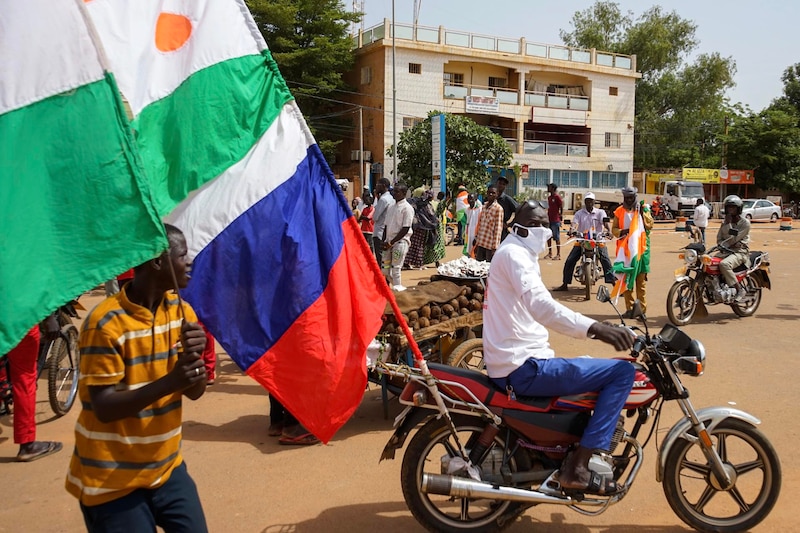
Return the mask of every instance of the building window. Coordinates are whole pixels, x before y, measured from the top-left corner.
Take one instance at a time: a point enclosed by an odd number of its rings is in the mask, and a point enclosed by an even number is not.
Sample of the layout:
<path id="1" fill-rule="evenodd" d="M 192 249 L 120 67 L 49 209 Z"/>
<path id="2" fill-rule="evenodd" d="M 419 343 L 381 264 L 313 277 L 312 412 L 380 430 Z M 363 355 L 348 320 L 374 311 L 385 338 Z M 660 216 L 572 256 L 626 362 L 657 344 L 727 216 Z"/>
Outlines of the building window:
<path id="1" fill-rule="evenodd" d="M 444 72 L 444 84 L 448 86 L 455 86 L 464 87 L 464 75 L 461 73 L 456 73 Z"/>
<path id="2" fill-rule="evenodd" d="M 403 131 L 405 131 L 412 128 L 418 124 L 424 121 L 426 119 L 415 117 L 403 117 Z"/>
<path id="3" fill-rule="evenodd" d="M 618 87 L 609 86 L 609 95 L 612 96 L 618 96 Z"/>
<path id="4" fill-rule="evenodd" d="M 411 74 L 421 74 L 422 72 L 422 68 L 421 64 L 415 63 L 409 63 L 408 66 L 408 72 Z"/>
<path id="5" fill-rule="evenodd" d="M 490 76 L 488 79 L 488 86 L 492 88 L 507 88 L 507 80 L 504 78 L 494 77 Z"/>
<path id="6" fill-rule="evenodd" d="M 592 188 L 597 189 L 620 189 L 628 184 L 628 172 L 608 172 L 604 171 L 602 172 L 593 172 L 592 182 Z"/>
<path id="7" fill-rule="evenodd" d="M 620 133 L 605 132 L 605 148 L 620 148 Z"/>
<path id="8" fill-rule="evenodd" d="M 522 180 L 523 187 L 530 188 L 546 188 L 550 181 L 549 174 L 551 173 L 546 169 L 529 169 L 528 178 Z"/>
<path id="9" fill-rule="evenodd" d="M 589 171 L 557 170 L 553 170 L 553 182 L 560 188 L 578 188 L 589 189 Z"/>
<path id="10" fill-rule="evenodd" d="M 372 79 L 372 70 L 370 66 L 366 66 L 361 68 L 361 84 L 366 85 L 370 84 Z"/>

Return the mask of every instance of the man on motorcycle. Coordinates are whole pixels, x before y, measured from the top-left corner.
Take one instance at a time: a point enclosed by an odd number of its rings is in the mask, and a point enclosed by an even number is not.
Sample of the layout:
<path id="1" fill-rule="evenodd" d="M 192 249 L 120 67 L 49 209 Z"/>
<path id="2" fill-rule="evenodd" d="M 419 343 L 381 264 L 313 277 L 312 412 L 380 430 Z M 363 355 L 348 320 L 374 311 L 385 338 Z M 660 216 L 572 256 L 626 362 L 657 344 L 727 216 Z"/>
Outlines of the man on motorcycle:
<path id="1" fill-rule="evenodd" d="M 491 264 L 483 309 L 484 329 L 484 357 L 488 374 L 495 384 L 513 394 L 528 396 L 556 396 L 598 391 L 598 398 L 595 410 L 577 449 L 565 462 L 559 474 L 559 482 L 564 490 L 608 494 L 617 492 L 616 484 L 591 471 L 587 466 L 595 449 L 608 449 L 621 411 L 633 384 L 634 368 L 628 361 L 585 358 L 556 358 L 549 344 L 548 327 L 571 337 L 598 339 L 615 347 L 619 351 L 630 350 L 634 338 L 629 330 L 598 322 L 573 311 L 553 299 L 543 282 L 537 256 L 546 249 L 548 239 L 552 236 L 547 213 L 537 202 L 529 201 L 518 207 L 511 233 L 498 249 Z"/>
<path id="2" fill-rule="evenodd" d="M 610 226 L 606 212 L 601 209 L 594 209 L 595 196 L 591 191 L 584 196 L 584 207 L 576 212 L 570 226 L 569 234 L 576 232 L 580 235 L 589 234 L 593 237 L 606 233 L 610 238 Z M 563 271 L 563 284 L 552 291 L 567 291 L 572 279 L 576 264 L 581 256 L 581 242 L 576 241 L 566 260 Z M 605 244 L 599 244 L 597 250 L 603 270 L 606 283 L 614 284 L 615 280 Z"/>
<path id="3" fill-rule="evenodd" d="M 733 270 L 738 266 L 749 263 L 749 244 L 750 222 L 745 217 L 741 217 L 743 206 L 742 200 L 737 195 L 729 195 L 723 201 L 725 218 L 717 234 L 717 244 L 725 247 L 714 254 L 724 259 L 720 262 L 720 270 L 728 286 L 736 289 L 735 301 L 740 301 L 746 296 L 746 289 L 737 281 Z M 730 230 L 734 230 L 733 235 Z"/>

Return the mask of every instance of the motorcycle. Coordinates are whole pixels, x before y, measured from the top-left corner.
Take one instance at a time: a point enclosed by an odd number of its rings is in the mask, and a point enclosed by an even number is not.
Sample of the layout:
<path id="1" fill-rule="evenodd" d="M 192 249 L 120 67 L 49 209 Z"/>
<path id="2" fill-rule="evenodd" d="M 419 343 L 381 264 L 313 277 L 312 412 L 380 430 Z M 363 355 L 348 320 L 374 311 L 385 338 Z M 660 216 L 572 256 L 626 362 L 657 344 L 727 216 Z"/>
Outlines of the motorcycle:
<path id="1" fill-rule="evenodd" d="M 384 448 L 381 459 L 393 459 L 416 426 L 423 424 L 407 445 L 401 468 L 401 484 L 405 500 L 416 520 L 430 531 L 465 532 L 502 531 L 529 507 L 545 504 L 564 506 L 584 515 L 597 515 L 624 499 L 631 489 L 644 460 L 644 448 L 656 432 L 664 402 L 676 400 L 684 416 L 672 427 L 659 447 L 655 474 L 673 511 L 687 524 L 701 531 L 735 532 L 752 528 L 767 516 L 777 501 L 782 480 L 779 459 L 769 440 L 755 427 L 761 422 L 751 414 L 729 407 L 694 408 L 680 375 L 701 376 L 707 359 L 703 345 L 669 323 L 658 334 L 650 335 L 645 322 L 644 330 L 635 325 L 629 329 L 639 332 L 629 358 L 637 370 L 634 384 L 619 419 L 609 452 L 596 452 L 590 462 L 591 470 L 616 481 L 619 491 L 605 496 L 561 489 L 557 479 L 560 466 L 577 446 L 597 398 L 596 392 L 562 397 L 516 397 L 496 387 L 485 374 L 472 370 L 428 363 L 429 374 L 408 366 L 384 365 L 379 371 L 408 380 L 399 401 L 408 407 L 395 419 L 395 431 Z M 598 301 L 611 302 L 607 287 L 598 288 Z M 633 306 L 634 317 L 645 318 L 637 301 Z M 614 306 L 623 328 L 626 323 Z"/>
<path id="2" fill-rule="evenodd" d="M 719 268 L 721 258 L 710 255 L 716 250 L 729 251 L 724 242 L 706 251 L 703 243 L 690 243 L 679 256 L 686 263 L 675 271 L 676 278 L 668 293 L 667 300 L 667 312 L 670 322 L 678 326 L 688 325 L 696 315 L 707 316 L 706 306 L 721 304 L 730 305 L 734 313 L 742 318 L 753 315 L 759 307 L 763 288 L 771 289 L 769 274 L 769 253 L 760 251 L 750 251 L 750 268 L 742 264 L 734 270 L 737 281 L 746 289 L 746 296 L 740 301 L 735 301 L 736 289 L 726 284 Z"/>
<path id="3" fill-rule="evenodd" d="M 599 280 L 604 279 L 604 271 L 600 259 L 600 255 L 598 247 L 610 241 L 610 236 L 606 235 L 594 235 L 588 231 L 583 237 L 579 237 L 576 232 L 570 232 L 567 236 L 573 236 L 580 246 L 581 250 L 581 256 L 575 267 L 573 275 L 577 282 L 584 285 L 585 289 L 585 297 L 587 301 L 592 298 L 592 287 Z"/>
<path id="4" fill-rule="evenodd" d="M 651 208 L 652 215 L 655 220 L 673 220 L 674 216 L 671 210 L 667 205 L 659 203 L 654 202 Z"/>

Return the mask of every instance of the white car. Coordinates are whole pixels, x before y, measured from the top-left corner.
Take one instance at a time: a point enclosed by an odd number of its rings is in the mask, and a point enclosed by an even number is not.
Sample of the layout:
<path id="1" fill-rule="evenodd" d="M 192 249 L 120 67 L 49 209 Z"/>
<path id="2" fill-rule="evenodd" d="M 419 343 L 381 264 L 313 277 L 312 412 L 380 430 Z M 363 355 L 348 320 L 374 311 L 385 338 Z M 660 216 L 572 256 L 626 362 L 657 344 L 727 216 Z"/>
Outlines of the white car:
<path id="1" fill-rule="evenodd" d="M 782 216 L 780 206 L 779 206 L 768 200 L 762 199 L 743 199 L 743 205 L 742 216 L 746 217 L 749 220 L 769 220 L 773 222 L 777 221 Z"/>

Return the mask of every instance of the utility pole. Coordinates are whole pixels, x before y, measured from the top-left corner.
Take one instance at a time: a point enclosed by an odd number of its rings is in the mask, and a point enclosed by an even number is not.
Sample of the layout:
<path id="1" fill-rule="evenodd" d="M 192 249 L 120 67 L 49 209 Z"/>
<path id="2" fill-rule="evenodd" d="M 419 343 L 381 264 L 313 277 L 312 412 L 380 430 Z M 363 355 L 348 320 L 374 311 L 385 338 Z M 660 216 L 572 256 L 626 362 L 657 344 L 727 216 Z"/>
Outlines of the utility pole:
<path id="1" fill-rule="evenodd" d="M 391 23 L 392 43 L 392 133 L 393 137 L 392 146 L 393 160 L 392 183 L 397 183 L 397 137 L 396 104 L 396 96 L 397 92 L 396 83 L 396 50 L 395 41 L 396 37 L 395 24 L 395 0 L 392 0 L 392 19 Z"/>
<path id="2" fill-rule="evenodd" d="M 361 186 L 363 192 L 363 187 L 367 185 L 364 180 L 364 162 L 363 158 L 364 150 L 363 125 L 363 109 L 360 105 L 358 110 L 359 122 L 359 175 Z"/>
<path id="3" fill-rule="evenodd" d="M 729 120 L 727 114 L 724 118 L 724 134 L 725 138 L 723 143 L 722 168 L 727 170 L 727 151 L 728 147 L 727 138 L 729 131 Z"/>

